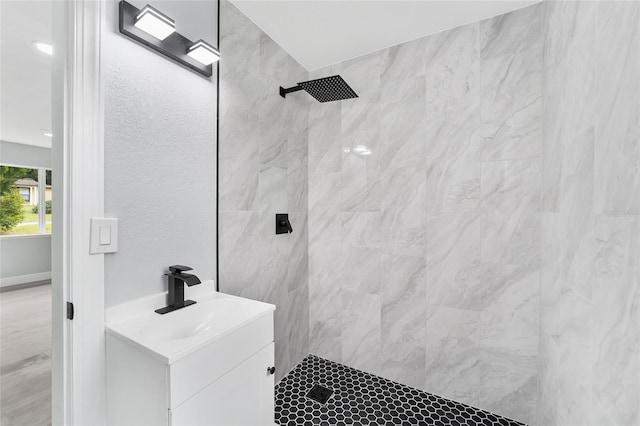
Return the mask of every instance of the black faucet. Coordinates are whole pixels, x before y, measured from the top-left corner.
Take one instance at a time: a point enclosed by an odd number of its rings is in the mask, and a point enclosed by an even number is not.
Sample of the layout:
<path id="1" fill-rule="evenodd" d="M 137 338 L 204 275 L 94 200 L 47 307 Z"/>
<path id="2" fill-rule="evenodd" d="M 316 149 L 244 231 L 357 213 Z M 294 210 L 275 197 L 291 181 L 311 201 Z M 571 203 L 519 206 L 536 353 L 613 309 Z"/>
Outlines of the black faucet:
<path id="1" fill-rule="evenodd" d="M 154 311 L 160 314 L 164 314 L 195 304 L 196 302 L 192 300 L 184 300 L 184 284 L 191 286 L 196 285 L 201 283 L 200 279 L 194 275 L 182 273 L 193 269 L 191 267 L 180 265 L 174 265 L 169 267 L 170 272 L 165 274 L 168 276 L 168 306 Z"/>

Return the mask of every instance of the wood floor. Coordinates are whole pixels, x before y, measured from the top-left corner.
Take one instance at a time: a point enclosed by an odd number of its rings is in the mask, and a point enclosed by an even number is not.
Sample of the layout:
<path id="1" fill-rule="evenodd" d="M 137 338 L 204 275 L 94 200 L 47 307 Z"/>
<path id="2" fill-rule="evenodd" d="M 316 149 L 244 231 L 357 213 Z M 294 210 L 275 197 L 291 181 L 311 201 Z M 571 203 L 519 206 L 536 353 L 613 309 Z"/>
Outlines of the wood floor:
<path id="1" fill-rule="evenodd" d="M 36 287 L 24 288 L 0 293 L 0 426 L 30 426 L 51 425 L 51 419 L 51 285 L 41 285 Z"/>

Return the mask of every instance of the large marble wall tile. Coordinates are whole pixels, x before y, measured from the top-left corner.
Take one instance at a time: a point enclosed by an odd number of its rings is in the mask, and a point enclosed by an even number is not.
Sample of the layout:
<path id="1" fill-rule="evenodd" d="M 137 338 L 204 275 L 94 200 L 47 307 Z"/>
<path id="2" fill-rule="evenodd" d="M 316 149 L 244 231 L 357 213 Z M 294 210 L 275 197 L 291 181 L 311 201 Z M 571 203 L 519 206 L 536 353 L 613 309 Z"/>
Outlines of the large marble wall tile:
<path id="1" fill-rule="evenodd" d="M 427 117 L 439 117 L 445 115 L 458 108 L 463 104 L 472 103 L 477 105 L 480 85 L 480 64 L 479 23 L 474 23 L 439 33 L 426 39 L 426 83 Z"/>
<path id="2" fill-rule="evenodd" d="M 309 334 L 310 338 L 309 351 L 318 356 L 337 362 L 342 362 L 342 323 L 340 318 L 332 315 L 325 311 L 315 301 L 311 300 L 309 308 L 310 312 L 309 327 Z M 326 299 L 328 293 L 313 293 L 314 284 L 310 282 L 310 298 L 316 297 Z M 333 300 L 333 304 L 337 303 L 341 305 L 341 294 L 333 295 L 337 302 Z"/>
<path id="3" fill-rule="evenodd" d="M 291 358 L 291 352 L 286 340 L 287 339 L 282 339 L 278 341 L 275 341 L 275 366 L 277 366 L 275 376 L 276 383 L 283 379 L 292 368 L 292 365 L 295 366 L 294 362 Z"/>
<path id="4" fill-rule="evenodd" d="M 381 204 L 382 220 L 382 244 L 385 252 L 392 254 L 399 254 L 421 256 L 425 254 L 426 235 L 425 237 L 426 207 L 425 188 L 426 174 L 422 168 L 395 168 L 385 171 L 382 175 L 382 200 Z"/>
<path id="5" fill-rule="evenodd" d="M 426 313 L 426 294 L 425 290 L 426 268 L 424 257 L 384 255 L 382 262 L 382 286 L 380 290 L 382 306 L 381 319 L 382 354 L 382 375 L 392 380 L 422 389 L 426 380 L 425 361 L 425 331 L 424 320 Z"/>
<path id="6" fill-rule="evenodd" d="M 341 284 L 343 288 L 355 292 L 360 293 L 379 294 L 381 282 L 382 263 L 381 250 L 377 248 L 359 247 L 345 247 L 343 244 L 342 251 Z"/>
<path id="7" fill-rule="evenodd" d="M 537 4 L 509 13 L 505 14 L 480 22 L 480 36 L 481 54 L 483 60 L 489 60 L 501 56 L 508 56 L 519 52 L 535 50 L 539 48 L 542 44 L 542 40 L 540 36 L 542 17 L 542 4 Z"/>
<path id="8" fill-rule="evenodd" d="M 288 296 L 290 300 L 288 304 L 291 308 L 287 319 L 288 329 L 288 341 L 292 359 L 299 362 L 296 356 L 308 354 L 309 342 L 309 290 L 308 286 L 303 286 L 290 292 Z"/>
<path id="9" fill-rule="evenodd" d="M 483 280 L 484 275 L 480 256 L 481 240 L 481 221 L 477 211 L 462 211 L 455 213 L 446 213 L 436 216 L 429 217 L 427 221 L 427 249 L 426 253 L 428 278 L 427 283 L 427 299 L 429 304 L 468 310 L 481 310 L 483 289 L 487 282 Z"/>
<path id="10" fill-rule="evenodd" d="M 380 79 L 383 86 L 388 86 L 392 81 L 411 79 L 418 77 L 423 77 L 425 72 L 425 57 L 424 53 L 426 38 L 422 38 L 411 41 L 397 45 L 382 51 L 380 57 Z"/>
<path id="11" fill-rule="evenodd" d="M 519 266 L 515 265 L 493 264 L 485 263 L 482 268 L 483 275 L 482 279 L 483 289 L 481 297 L 482 308 L 484 313 L 494 312 L 517 313 L 518 317 L 523 318 L 532 323 L 534 328 L 538 326 L 539 319 L 540 271 L 538 265 L 525 265 Z"/>
<path id="12" fill-rule="evenodd" d="M 593 342 L 596 355 L 593 366 L 593 391 L 595 396 L 618 424 L 637 424 L 640 420 L 640 407 L 637 403 L 640 398 L 640 356 L 640 297 L 640 216 L 627 216 L 625 217 L 599 217 L 596 224 L 595 233 L 597 240 L 597 250 L 594 262 L 596 266 L 596 277 L 593 291 L 594 309 L 594 329 Z"/>
<path id="13" fill-rule="evenodd" d="M 377 375 L 381 374 L 381 296 L 344 290 L 341 292 L 343 305 L 342 316 L 342 359 L 344 363 L 355 368 Z"/>
<path id="14" fill-rule="evenodd" d="M 477 209 L 480 189 L 480 145 L 479 130 L 480 122 L 479 73 L 480 63 L 478 39 L 478 24 L 472 24 L 435 35 L 427 40 L 426 96 L 427 100 L 427 197 L 430 201 L 429 209 L 432 214 L 463 209 Z"/>
<path id="15" fill-rule="evenodd" d="M 299 98 L 289 100 L 285 107 L 288 111 L 285 113 L 290 121 L 288 126 L 290 133 L 286 135 L 286 140 L 287 176 L 288 206 L 289 212 L 302 212 L 306 213 L 308 210 L 308 185 L 309 163 L 308 158 L 309 146 L 308 141 L 309 137 L 308 132 L 308 115 L 310 104 L 309 99 Z M 299 72 L 295 67 L 296 64 L 292 64 L 290 72 Z"/>
<path id="16" fill-rule="evenodd" d="M 596 94 L 598 101 L 596 116 L 595 172 L 596 191 L 595 197 L 598 213 L 629 214 L 640 214 L 640 96 L 640 31 L 640 4 L 633 2 L 605 2 L 598 5 L 597 14 L 596 56 L 597 60 L 596 75 Z"/>
<path id="17" fill-rule="evenodd" d="M 259 269 L 259 262 L 253 262 L 247 263 L 246 259 L 260 254 L 260 247 L 254 244 L 259 239 L 260 229 L 260 222 L 258 213 L 249 211 L 243 212 L 228 212 L 220 211 L 219 216 L 219 243 L 220 281 L 224 283 L 224 291 L 243 296 L 257 292 Z"/>
<path id="18" fill-rule="evenodd" d="M 564 218 L 558 213 L 543 213 L 541 216 L 541 246 L 544 245 L 544 249 L 540 251 L 540 299 L 542 308 L 548 307 L 552 307 L 560 297 L 561 287 L 560 288 L 563 264 L 562 253 L 564 242 L 563 228 Z M 557 329 L 552 334 L 557 336 Z"/>
<path id="19" fill-rule="evenodd" d="M 540 347 L 538 361 L 538 394 L 537 398 L 538 404 L 536 421 L 534 424 L 541 426 L 559 424 L 558 417 L 559 405 L 558 401 L 559 375 L 560 371 L 557 338 L 552 337 L 550 333 L 546 333 L 544 326 L 541 325 Z M 541 311 L 541 320 L 545 317 L 545 313 Z"/>
<path id="20" fill-rule="evenodd" d="M 309 273 L 308 250 L 309 245 L 308 232 L 308 215 L 304 212 L 294 212 L 289 214 L 290 221 L 294 230 L 292 234 L 278 236 L 283 242 L 287 239 L 285 248 L 287 260 L 287 268 L 284 281 L 287 283 L 289 291 L 302 287 L 308 287 Z"/>
<path id="21" fill-rule="evenodd" d="M 287 204 L 289 212 L 307 212 L 308 208 L 308 160 L 306 156 L 301 158 L 294 158 L 290 155 L 289 157 L 287 171 Z M 306 182 L 307 184 L 301 186 L 300 182 Z"/>
<path id="22" fill-rule="evenodd" d="M 395 80 L 382 86 L 380 90 L 380 101 L 383 106 L 383 111 L 380 118 L 380 141 L 378 145 L 379 155 L 379 162 L 381 170 L 386 170 L 393 167 L 423 167 L 426 159 L 426 132 L 427 124 L 424 119 L 425 101 L 425 81 L 424 76 L 420 78 L 409 78 L 401 80 Z"/>
<path id="23" fill-rule="evenodd" d="M 480 316 L 479 312 L 429 305 L 426 323 L 426 346 L 427 350 L 426 363 L 426 391 L 475 406 L 479 404 L 480 379 L 479 358 L 479 338 Z"/>
<path id="24" fill-rule="evenodd" d="M 284 99 L 277 94 L 277 88 L 281 85 L 286 83 L 289 69 L 289 55 L 281 48 L 266 34 L 261 33 L 259 49 L 260 55 L 260 73 L 262 86 L 257 110 L 259 115 L 260 125 L 260 164 L 276 167 L 287 167 L 287 137 L 290 132 L 292 117 L 290 117 L 291 110 L 287 106 L 291 104 L 291 99 Z"/>
<path id="25" fill-rule="evenodd" d="M 311 287 L 335 288 L 340 289 L 342 285 L 342 269 L 341 267 L 343 262 L 342 247 L 341 243 L 326 241 L 319 244 L 310 244 L 309 249 L 309 282 Z M 316 300 L 312 298 L 312 302 L 322 303 L 329 295 L 325 298 L 319 292 L 320 299 Z"/>
<path id="26" fill-rule="evenodd" d="M 499 307 L 482 310 L 480 321 L 481 325 L 481 335 L 480 344 L 487 349 L 494 349 L 498 352 L 504 352 L 517 357 L 531 357 L 534 361 L 538 351 L 539 326 L 538 321 L 539 312 L 537 304 L 518 311 Z"/>
<path id="27" fill-rule="evenodd" d="M 380 291 L 382 303 L 382 332 L 383 340 L 391 344 L 396 343 L 403 343 L 424 348 L 425 340 L 424 320 L 426 313 L 426 265 L 424 257 L 388 255 L 384 255 L 382 261 L 382 283 Z"/>
<path id="28" fill-rule="evenodd" d="M 560 355 L 560 362 L 557 409 L 558 413 L 557 423 L 564 425 L 586 425 L 597 424 L 592 422 L 592 405 L 590 392 L 591 382 L 591 365 L 588 357 L 591 353 L 591 347 L 576 347 L 570 348 L 569 353 Z"/>
<path id="29" fill-rule="evenodd" d="M 270 213 L 262 213 L 259 218 L 260 224 L 257 239 L 252 242 L 259 250 L 253 258 L 250 258 L 259 265 L 260 274 L 255 285 L 255 291 L 252 297 L 265 302 L 277 304 L 286 303 L 286 297 L 289 285 L 283 284 L 287 273 L 289 259 L 287 258 L 291 245 L 291 241 L 285 238 L 276 238 L 274 230 L 274 216 Z M 277 318 L 281 314 L 275 314 Z"/>
<path id="30" fill-rule="evenodd" d="M 225 99 L 220 104 L 219 116 L 223 118 L 229 108 L 234 107 L 252 111 L 256 111 L 261 94 L 262 82 L 259 74 L 260 66 L 260 52 L 259 47 L 261 35 L 261 31 L 229 1 L 222 1 L 220 7 L 220 14 L 225 18 L 220 20 L 220 50 L 225 59 L 224 65 L 220 67 L 220 97 Z M 221 124 L 226 121 L 221 120 Z"/>
<path id="31" fill-rule="evenodd" d="M 342 211 L 379 211 L 381 194 L 380 181 L 380 173 L 378 163 L 379 152 L 377 148 L 379 142 L 377 129 L 353 132 L 342 135 L 343 151 L 342 157 L 341 190 L 340 194 Z M 369 150 L 369 155 L 364 155 L 358 150 Z"/>
<path id="32" fill-rule="evenodd" d="M 540 208 L 540 174 L 541 166 L 539 158 L 522 160 L 487 162 L 482 163 L 481 189 L 483 220 L 482 259 L 487 262 L 525 265 L 538 263 Z"/>
<path id="33" fill-rule="evenodd" d="M 342 112 L 341 131 L 346 133 L 378 126 L 380 112 L 378 107 L 380 82 L 380 75 L 383 53 L 376 52 L 332 66 L 332 74 L 340 74 L 343 78 L 357 94 L 359 98 L 346 100 L 341 102 Z"/>
<path id="34" fill-rule="evenodd" d="M 338 362 L 342 362 L 342 322 L 341 315 L 343 308 L 340 265 L 342 260 L 341 255 L 341 244 L 328 242 L 323 244 L 311 245 L 309 249 L 309 320 L 310 352 L 322 357 Z"/>
<path id="35" fill-rule="evenodd" d="M 591 370 L 593 354 L 592 337 L 594 319 L 592 302 L 569 288 L 564 287 L 559 304 L 559 334 L 562 338 L 559 342 L 558 355 L 558 415 L 560 424 L 590 424 L 592 374 Z"/>
<path id="36" fill-rule="evenodd" d="M 336 102 L 330 103 L 320 103 L 316 102 L 311 104 L 309 111 L 309 138 L 308 145 L 309 171 L 310 175 L 318 175 L 330 173 L 340 172 L 341 168 L 342 148 L 340 137 L 341 121 L 341 103 Z"/>
<path id="37" fill-rule="evenodd" d="M 477 98 L 466 103 L 460 103 L 455 107 L 451 106 L 448 112 L 440 116 L 429 117 L 427 125 L 427 196 L 430 201 L 429 210 L 434 214 L 463 210 L 473 210 L 478 207 L 480 195 L 480 157 L 481 141 L 479 135 L 480 116 Z"/>
<path id="38" fill-rule="evenodd" d="M 481 22 L 480 27 L 481 61 L 480 66 L 482 130 L 483 146 L 482 159 L 490 160 L 539 157 L 542 147 L 542 128 L 541 124 L 542 106 L 542 5 L 536 5 Z"/>
<path id="39" fill-rule="evenodd" d="M 264 79 L 271 83 L 269 80 L 274 80 L 277 84 L 282 85 L 289 83 L 289 65 L 290 56 L 272 39 L 267 34 L 260 32 L 260 42 L 259 46 L 260 64 L 260 75 L 268 77 Z M 278 90 L 271 90 L 270 95 L 276 94 L 279 98 Z M 263 93 L 263 100 L 269 94 Z M 275 89 L 279 87 L 277 85 Z"/>
<path id="40" fill-rule="evenodd" d="M 381 246 L 381 212 L 346 212 L 341 214 L 342 222 L 342 240 L 345 246 L 360 247 L 370 247 L 375 248 Z"/>
<path id="41" fill-rule="evenodd" d="M 541 62 L 542 48 L 532 51 L 525 51 L 481 61 L 481 105 L 482 127 L 481 132 L 483 148 L 482 153 L 483 160 L 497 160 L 539 157 L 542 149 L 542 126 L 540 125 L 542 117 L 542 67 Z"/>
<path id="42" fill-rule="evenodd" d="M 557 211 L 560 192 L 559 182 L 562 170 L 562 163 L 564 155 L 572 156 L 573 152 L 566 149 L 564 143 L 578 132 L 593 125 L 594 109 L 596 104 L 594 94 L 595 26 L 596 8 L 591 2 L 550 2 L 545 4 L 544 29 L 544 98 L 543 103 L 544 115 L 543 208 L 547 211 Z"/>
<path id="43" fill-rule="evenodd" d="M 538 374 L 536 358 L 531 356 L 520 356 L 507 349 L 485 348 L 483 347 L 480 354 L 480 384 L 478 401 L 479 406 L 498 414 L 530 424 L 535 421 Z"/>
<path id="44" fill-rule="evenodd" d="M 509 300 L 489 306 L 481 312 L 480 319 L 481 372 L 480 399 L 481 406 L 489 408 L 496 413 L 528 423 L 534 422 L 537 412 L 536 402 L 538 378 L 539 324 L 539 306 L 537 296 L 524 303 L 517 304 Z M 524 282 L 532 284 L 538 289 L 539 281 L 524 278 Z"/>
<path id="45" fill-rule="evenodd" d="M 341 213 L 340 198 L 341 178 L 339 172 L 320 176 L 309 176 L 309 240 L 311 246 L 323 242 L 341 242 Z"/>
<path id="46" fill-rule="evenodd" d="M 258 191 L 259 207 L 261 213 L 279 213 L 287 211 L 288 190 L 287 169 L 283 168 L 266 166 L 261 166 L 259 177 Z"/>
<path id="47" fill-rule="evenodd" d="M 259 132 L 258 117 L 249 111 L 235 108 L 228 108 L 226 114 L 222 116 L 220 125 L 219 162 L 219 204 L 218 208 L 222 211 L 238 211 L 251 210 L 257 208 L 258 194 L 258 183 L 260 170 L 259 159 L 259 141 L 258 136 Z M 243 122 L 243 126 L 234 126 L 234 123 Z M 221 98 L 225 94 L 221 89 Z"/>

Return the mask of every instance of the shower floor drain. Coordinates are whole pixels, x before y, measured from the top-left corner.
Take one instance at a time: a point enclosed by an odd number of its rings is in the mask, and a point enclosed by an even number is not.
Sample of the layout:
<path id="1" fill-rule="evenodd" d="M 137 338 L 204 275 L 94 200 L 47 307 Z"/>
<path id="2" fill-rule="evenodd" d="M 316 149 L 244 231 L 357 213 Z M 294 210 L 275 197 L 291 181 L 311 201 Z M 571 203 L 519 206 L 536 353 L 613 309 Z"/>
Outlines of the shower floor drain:
<path id="1" fill-rule="evenodd" d="M 312 389 L 307 393 L 307 397 L 322 404 L 325 404 L 333 393 L 333 391 L 323 386 L 317 384 L 312 387 Z"/>

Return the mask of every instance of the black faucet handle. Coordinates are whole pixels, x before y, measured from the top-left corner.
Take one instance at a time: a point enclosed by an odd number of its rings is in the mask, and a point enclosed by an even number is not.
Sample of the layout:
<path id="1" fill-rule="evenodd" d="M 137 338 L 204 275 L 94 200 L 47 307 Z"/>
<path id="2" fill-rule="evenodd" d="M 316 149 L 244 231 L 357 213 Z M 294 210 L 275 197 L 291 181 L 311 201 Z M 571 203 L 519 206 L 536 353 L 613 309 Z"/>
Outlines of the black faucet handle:
<path id="1" fill-rule="evenodd" d="M 183 272 L 191 270 L 194 270 L 191 267 L 182 265 L 172 265 L 174 266 L 170 266 L 169 269 L 172 274 L 176 274 L 179 275 Z"/>

